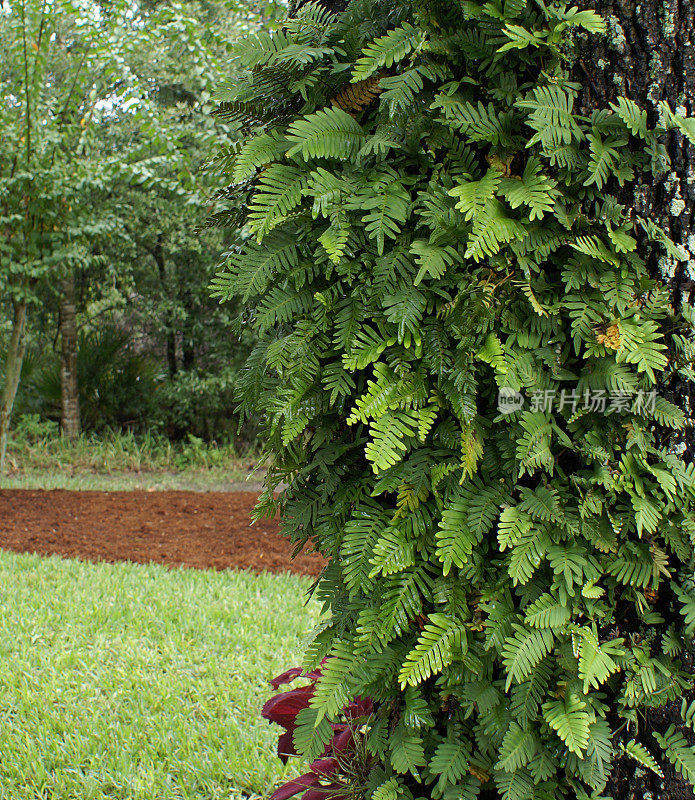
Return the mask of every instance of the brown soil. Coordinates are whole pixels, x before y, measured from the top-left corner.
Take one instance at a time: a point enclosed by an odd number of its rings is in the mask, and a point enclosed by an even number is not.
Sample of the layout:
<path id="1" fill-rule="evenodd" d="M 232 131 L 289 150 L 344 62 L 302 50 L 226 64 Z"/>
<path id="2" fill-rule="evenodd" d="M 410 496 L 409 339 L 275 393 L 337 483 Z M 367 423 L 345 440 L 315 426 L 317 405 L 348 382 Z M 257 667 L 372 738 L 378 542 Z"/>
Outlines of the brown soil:
<path id="1" fill-rule="evenodd" d="M 68 491 L 0 490 L 0 548 L 21 552 L 58 555 L 96 561 L 126 560 L 141 563 L 154 562 L 174 567 L 180 566 L 221 569 L 229 568 L 276 572 L 288 571 L 306 575 L 317 575 L 325 563 L 319 554 L 302 553 L 295 561 L 291 560 L 292 545 L 280 535 L 277 520 L 260 520 L 252 525 L 250 515 L 257 498 L 254 492 L 156 492 L 124 491 L 120 492 Z"/>

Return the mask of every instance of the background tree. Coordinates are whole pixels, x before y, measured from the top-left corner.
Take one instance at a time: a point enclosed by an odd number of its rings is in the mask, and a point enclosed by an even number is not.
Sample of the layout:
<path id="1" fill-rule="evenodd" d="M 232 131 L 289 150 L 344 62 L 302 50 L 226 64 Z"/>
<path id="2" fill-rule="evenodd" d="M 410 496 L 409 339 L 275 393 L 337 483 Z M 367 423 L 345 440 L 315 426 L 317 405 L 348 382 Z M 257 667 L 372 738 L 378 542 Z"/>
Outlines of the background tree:
<path id="1" fill-rule="evenodd" d="M 5 238 L 1 302 L 18 302 L 15 335 L 3 337 L 0 348 L 7 352 L 4 411 L 0 440 L 5 441 L 20 374 L 25 376 L 17 407 L 61 420 L 64 435 L 75 436 L 83 420 L 89 428 L 109 426 L 162 429 L 174 435 L 225 435 L 235 429 L 230 393 L 244 344 L 229 335 L 229 310 L 210 300 L 207 288 L 226 235 L 217 230 L 200 230 L 201 204 L 208 205 L 212 182 L 203 168 L 213 141 L 234 136 L 232 128 L 211 116 L 210 90 L 228 77 L 228 42 L 274 14 L 273 2 L 258 8 L 224 0 L 182 4 L 174 2 L 110 3 L 107 13 L 93 0 L 76 3 L 29 0 L 6 5 L 0 17 L 0 34 L 7 54 L 0 69 L 5 129 L 16 133 L 5 140 L 1 169 Z M 45 241 L 33 261 L 25 248 L 36 247 L 36 233 L 21 235 L 21 224 L 29 231 L 35 220 Z M 31 170 L 27 166 L 24 134 L 30 120 Z M 22 352 L 28 341 L 30 359 L 21 370 Z M 26 203 L 37 203 L 34 213 L 25 213 Z"/>
<path id="2" fill-rule="evenodd" d="M 48 275 L 60 286 L 62 421 L 64 434 L 71 437 L 80 432 L 76 374 L 74 287 L 74 268 L 88 252 L 85 241 L 103 222 L 95 212 L 87 214 L 86 192 L 103 178 L 99 164 L 88 159 L 89 135 L 99 102 L 112 96 L 115 81 L 132 82 L 123 55 L 132 45 L 132 7 L 126 3 L 112 3 L 107 15 L 92 3 L 16 1 L 9 3 L 0 16 L 0 35 L 5 46 L 0 75 L 3 101 L 2 124 L 8 135 L 1 171 L 6 239 L 4 272 L 15 307 L 15 330 L 8 353 L 2 415 L 0 419 L 0 463 L 3 456 L 25 348 L 14 344 L 26 340 L 16 332 L 26 328 L 27 306 L 36 299 L 35 288 Z"/>

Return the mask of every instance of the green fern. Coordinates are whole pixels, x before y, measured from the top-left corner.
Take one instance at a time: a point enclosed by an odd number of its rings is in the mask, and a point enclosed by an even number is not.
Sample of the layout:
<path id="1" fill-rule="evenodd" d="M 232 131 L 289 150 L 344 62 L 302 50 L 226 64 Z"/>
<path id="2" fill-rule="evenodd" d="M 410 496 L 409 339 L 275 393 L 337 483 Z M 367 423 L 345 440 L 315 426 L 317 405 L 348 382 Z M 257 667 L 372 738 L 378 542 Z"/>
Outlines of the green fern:
<path id="1" fill-rule="evenodd" d="M 255 176 L 258 169 L 279 159 L 286 150 L 286 142 L 276 133 L 269 133 L 259 135 L 243 143 L 235 157 L 233 163 L 232 180 L 236 183 L 241 183 Z"/>
<path id="2" fill-rule="evenodd" d="M 581 638 L 581 643 L 579 647 L 579 669 L 578 674 L 584 683 L 584 692 L 588 693 L 590 687 L 598 688 L 615 672 L 619 670 L 618 664 L 610 656 L 620 657 L 625 655 L 625 650 L 620 646 L 622 639 L 603 644 L 599 643 L 596 629 L 583 628 L 577 633 Z"/>
<path id="3" fill-rule="evenodd" d="M 495 199 L 487 200 L 483 210 L 474 218 L 472 230 L 468 238 L 467 248 L 464 256 L 478 262 L 487 257 L 492 256 L 499 252 L 503 244 L 524 238 L 526 234 L 526 229 L 520 222 L 508 215 L 502 203 Z"/>
<path id="4" fill-rule="evenodd" d="M 379 176 L 375 176 L 376 181 L 369 190 L 358 194 L 354 206 L 369 213 L 362 216 L 362 221 L 370 238 L 376 241 L 378 254 L 383 255 L 386 239 L 395 239 L 401 230 L 401 226 L 406 220 L 411 207 L 411 196 L 396 175 L 385 173 Z"/>
<path id="5" fill-rule="evenodd" d="M 281 512 L 283 529 L 298 549 L 311 543 L 328 561 L 312 590 L 324 613 L 304 662 L 324 672 L 295 737 L 300 751 L 318 756 L 330 725 L 350 724 L 345 702 L 370 697 L 374 710 L 353 734 L 356 753 L 367 753 L 371 772 L 359 790 L 380 800 L 471 800 L 489 793 L 505 800 L 601 796 L 621 753 L 655 772 L 660 767 L 644 745 L 642 728 L 620 750 L 621 732 L 651 709 L 671 708 L 686 688 L 681 661 L 695 627 L 695 470 L 673 448 L 688 419 L 674 402 L 651 392 L 691 379 L 693 313 L 670 305 L 670 288 L 652 271 L 644 242 L 677 263 L 686 255 L 655 223 L 629 207 L 634 186 L 668 171 L 667 130 L 695 140 L 695 127 L 662 103 L 659 127 L 628 97 L 606 108 L 578 108 L 579 90 L 571 75 L 571 31 L 602 32 L 598 14 L 562 3 L 353 0 L 341 14 L 307 2 L 274 32 L 239 43 L 240 80 L 220 93 L 220 115 L 240 122 L 240 144 L 225 142 L 218 160 L 225 186 L 213 217 L 233 238 L 212 286 L 217 297 L 243 301 L 242 329 L 259 340 L 238 379 L 241 412 L 261 419 L 268 466 L 261 511 Z M 695 767 L 688 736 L 693 718 L 687 705 L 682 726 L 660 734 L 667 756 L 688 779 Z"/>
<path id="6" fill-rule="evenodd" d="M 559 197 L 559 193 L 555 188 L 555 182 L 541 173 L 542 165 L 538 160 L 530 159 L 527 163 L 521 178 L 503 178 L 499 184 L 500 191 L 513 210 L 523 205 L 529 207 L 529 217 L 530 221 L 543 218 L 545 214 L 553 212 L 556 199 Z"/>
<path id="7" fill-rule="evenodd" d="M 695 785 L 695 748 L 689 744 L 684 735 L 676 730 L 675 726 L 671 725 L 663 734 L 654 731 L 653 736 L 661 747 L 665 755 L 678 772 L 687 780 L 690 785 Z"/>
<path id="8" fill-rule="evenodd" d="M 628 742 L 620 745 L 622 751 L 631 758 L 641 765 L 655 773 L 660 779 L 664 777 L 663 771 L 649 751 L 636 740 L 633 739 Z"/>
<path id="9" fill-rule="evenodd" d="M 374 472 L 380 472 L 394 465 L 400 461 L 408 450 L 407 439 L 414 436 L 418 426 L 418 421 L 414 412 L 395 411 L 384 415 L 370 425 L 370 434 L 371 438 L 365 449 L 365 455 L 372 465 Z"/>
<path id="10" fill-rule="evenodd" d="M 390 738 L 390 746 L 391 754 L 390 759 L 391 765 L 396 772 L 402 774 L 411 773 L 415 778 L 419 778 L 419 769 L 427 764 L 421 735 L 419 732 L 406 729 L 404 725 L 398 725 Z"/>
<path id="11" fill-rule="evenodd" d="M 383 67 L 390 67 L 410 54 L 417 49 L 422 49 L 426 42 L 427 38 L 425 34 L 409 23 L 403 23 L 401 26 L 380 37 L 365 47 L 362 56 L 357 60 L 352 73 L 352 81 L 356 82 L 367 79 Z"/>
<path id="12" fill-rule="evenodd" d="M 565 744 L 570 752 L 582 756 L 588 747 L 590 735 L 590 728 L 594 716 L 589 712 L 585 711 L 587 704 L 574 693 L 568 693 L 565 698 L 547 702 L 543 704 L 543 715 L 548 724 Z"/>
<path id="13" fill-rule="evenodd" d="M 417 641 L 415 648 L 408 654 L 399 674 L 399 682 L 402 687 L 408 685 L 415 686 L 421 683 L 431 676 L 440 672 L 454 658 L 454 649 L 465 650 L 466 639 L 465 632 L 459 623 L 443 614 L 436 613 L 430 615 Z"/>
<path id="14" fill-rule="evenodd" d="M 507 673 L 506 690 L 510 688 L 513 683 L 519 683 L 529 678 L 534 668 L 552 650 L 554 638 L 551 629 L 529 629 L 515 623 L 512 629 L 516 632 L 505 641 L 502 651 L 502 659 Z"/>
<path id="15" fill-rule="evenodd" d="M 525 622 L 532 627 L 537 628 L 564 629 L 571 617 L 571 609 L 556 597 L 549 593 L 545 593 L 527 608 L 525 612 Z"/>
<path id="16" fill-rule="evenodd" d="M 648 119 L 646 110 L 642 109 L 631 99 L 624 97 L 617 97 L 617 104 L 610 104 L 613 110 L 625 124 L 633 135 L 638 136 L 644 139 L 648 139 Z"/>
<path id="17" fill-rule="evenodd" d="M 456 737 L 452 730 L 452 741 L 447 741 L 439 744 L 430 761 L 428 767 L 429 773 L 438 778 L 435 790 L 439 794 L 448 786 L 455 786 L 467 774 L 469 765 L 469 750 L 466 740 Z"/>
<path id="18" fill-rule="evenodd" d="M 415 563 L 415 552 L 414 543 L 410 541 L 398 530 L 388 529 L 383 532 L 374 544 L 373 553 L 370 559 L 371 569 L 368 576 L 370 579 L 379 574 L 386 575 L 402 572 Z"/>
<path id="19" fill-rule="evenodd" d="M 583 140 L 584 136 L 573 114 L 573 109 L 575 96 L 573 92 L 554 85 L 539 87 L 533 90 L 525 100 L 518 101 L 517 106 L 530 112 L 527 123 L 536 133 L 527 143 L 527 147 L 532 147 L 535 143 L 540 143 L 546 151 L 564 145 L 571 145 L 575 142 Z"/>
<path id="20" fill-rule="evenodd" d="M 249 206 L 249 225 L 251 229 L 257 236 L 260 243 L 266 234 L 286 221 L 291 212 L 302 203 L 302 193 L 308 181 L 308 176 L 298 168 L 281 164 L 272 164 L 261 176 L 256 191 Z"/>
<path id="21" fill-rule="evenodd" d="M 353 159 L 364 141 L 365 136 L 359 123 L 346 112 L 339 108 L 332 107 L 324 109 L 295 122 L 289 127 L 286 137 L 291 146 L 287 151 L 288 158 L 298 153 L 306 160 L 313 158 Z"/>

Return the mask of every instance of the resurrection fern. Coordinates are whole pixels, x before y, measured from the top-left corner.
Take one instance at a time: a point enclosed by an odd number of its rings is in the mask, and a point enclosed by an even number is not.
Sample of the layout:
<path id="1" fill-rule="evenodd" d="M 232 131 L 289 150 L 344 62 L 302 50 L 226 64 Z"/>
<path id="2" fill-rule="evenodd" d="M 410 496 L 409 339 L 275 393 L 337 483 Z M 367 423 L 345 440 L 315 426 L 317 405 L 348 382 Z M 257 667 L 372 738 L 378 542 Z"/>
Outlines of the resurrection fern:
<path id="1" fill-rule="evenodd" d="M 329 562 L 313 589 L 325 613 L 307 652 L 305 669 L 324 666 L 294 735 L 295 748 L 314 757 L 351 699 L 370 698 L 374 710 L 354 725 L 362 761 L 352 772 L 351 790 L 377 800 L 601 797 L 616 760 L 695 781 L 691 655 L 695 618 L 695 467 L 680 460 L 671 444 L 686 418 L 659 388 L 688 377 L 693 355 L 691 311 L 675 312 L 645 259 L 653 246 L 678 259 L 683 254 L 652 221 L 620 202 L 617 189 L 667 165 L 665 138 L 671 128 L 693 142 L 695 125 L 662 105 L 659 127 L 629 98 L 584 114 L 568 69 L 572 30 L 601 35 L 601 18 L 559 2 L 407 0 L 352 0 L 340 15 L 307 2 L 280 30 L 247 38 L 236 49 L 245 77 L 220 93 L 220 114 L 239 120 L 247 138 L 219 160 L 229 178 L 221 198 L 237 192 L 245 210 L 244 229 L 224 259 L 212 288 L 221 300 L 238 294 L 246 304 L 241 324 L 255 329 L 259 339 L 238 382 L 243 413 L 261 412 L 267 434 L 268 472 L 258 511 L 281 512 L 283 529 L 299 549 L 309 541 Z M 668 723 L 642 724 L 646 714 L 668 704 Z M 673 720 L 684 695 L 683 722 Z"/>
<path id="2" fill-rule="evenodd" d="M 377 76 L 373 76 L 354 84 L 350 84 L 344 87 L 335 98 L 331 100 L 332 105 L 337 107 L 349 113 L 362 111 L 371 104 L 374 100 L 383 90 L 381 77 Z"/>

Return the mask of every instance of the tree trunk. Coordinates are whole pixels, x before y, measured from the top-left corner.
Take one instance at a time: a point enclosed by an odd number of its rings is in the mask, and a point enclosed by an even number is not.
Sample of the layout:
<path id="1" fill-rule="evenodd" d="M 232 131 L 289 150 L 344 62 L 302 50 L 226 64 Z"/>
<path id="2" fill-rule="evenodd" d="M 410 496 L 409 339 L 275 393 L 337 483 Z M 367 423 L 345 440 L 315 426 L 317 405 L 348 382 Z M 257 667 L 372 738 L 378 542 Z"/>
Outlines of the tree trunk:
<path id="1" fill-rule="evenodd" d="M 185 371 L 191 371 L 195 365 L 195 348 L 191 339 L 186 336 L 186 332 L 184 332 L 184 337 L 182 347 L 182 366 Z"/>
<path id="2" fill-rule="evenodd" d="M 6 360 L 5 378 L 0 409 L 0 475 L 4 473 L 6 452 L 10 421 L 20 379 L 23 360 L 26 349 L 26 322 L 27 306 L 25 301 L 14 303 L 13 328 Z"/>
<path id="3" fill-rule="evenodd" d="M 695 35 L 695 4 L 684 0 L 581 0 L 578 5 L 598 11 L 607 23 L 609 36 L 579 39 L 573 78 L 584 87 L 580 102 L 583 113 L 605 107 L 621 95 L 634 100 L 647 110 L 652 124 L 659 122 L 658 102 L 666 100 L 672 109 L 688 116 L 695 115 L 695 52 L 691 40 Z M 608 190 L 643 216 L 655 220 L 682 250 L 689 260 L 680 262 L 664 253 L 661 248 L 640 242 L 641 252 L 646 255 L 652 273 L 667 282 L 675 309 L 695 301 L 695 227 L 695 150 L 680 134 L 672 133 L 666 143 L 672 166 L 661 179 L 643 182 L 628 193 L 612 185 Z M 668 763 L 664 764 L 664 780 L 647 770 L 637 768 L 635 762 L 623 757 L 615 762 L 605 795 L 616 800 L 638 800 L 646 796 L 665 800 L 694 800 L 694 792 Z M 663 732 L 673 722 L 692 743 L 692 732 L 681 722 L 678 702 L 647 712 L 627 738 L 634 736 L 654 754 L 660 754 L 660 749 L 652 737 L 652 731 Z M 659 390 L 686 411 L 691 418 L 695 394 L 693 383 L 675 380 Z M 675 445 L 687 462 L 695 459 L 695 429 L 690 426 Z M 682 656 L 684 668 L 693 673 L 693 655 L 691 651 Z M 692 691 L 685 694 L 691 700 Z"/>
<path id="4" fill-rule="evenodd" d="M 322 6 L 327 10 L 333 13 L 339 13 L 345 10 L 347 7 L 349 0 L 313 0 L 313 1 Z M 288 11 L 290 17 L 296 13 L 301 7 L 312 1 L 312 0 L 291 0 Z"/>
<path id="5" fill-rule="evenodd" d="M 75 290 L 75 277 L 74 270 L 70 269 L 67 276 L 61 283 L 60 316 L 61 358 L 61 428 L 63 435 L 69 439 L 74 439 L 79 436 L 80 430 L 79 387 L 77 369 L 77 336 Z"/>
<path id="6" fill-rule="evenodd" d="M 166 337 L 166 352 L 168 368 L 170 378 L 174 378 L 178 370 L 177 360 L 176 333 L 173 314 L 170 313 L 166 315 L 167 334 Z M 162 239 L 162 235 L 160 233 L 154 248 L 150 250 L 157 266 L 162 293 L 165 298 L 170 290 L 168 284 Z"/>
<path id="7" fill-rule="evenodd" d="M 580 101 L 584 111 L 606 106 L 622 95 L 634 100 L 647 110 L 652 124 L 659 121 L 658 103 L 664 101 L 685 116 L 695 116 L 695 51 L 692 41 L 695 37 L 695 3 L 680 0 L 581 0 L 578 5 L 599 11 L 607 23 L 609 33 L 607 37 L 592 36 L 590 42 L 580 40 L 574 78 L 585 87 Z M 652 272 L 667 282 L 675 309 L 695 301 L 695 206 L 695 148 L 679 133 L 671 133 L 666 143 L 672 166 L 660 180 L 641 183 L 628 197 L 615 186 L 610 189 L 640 214 L 655 221 L 683 251 L 688 260 L 680 262 L 664 253 L 661 247 L 642 245 Z M 690 416 L 695 396 L 694 385 L 679 382 L 663 388 Z M 695 428 L 689 428 L 679 444 L 687 461 L 695 460 Z"/>

